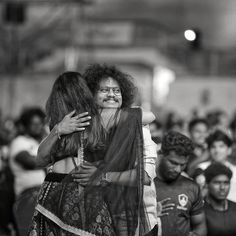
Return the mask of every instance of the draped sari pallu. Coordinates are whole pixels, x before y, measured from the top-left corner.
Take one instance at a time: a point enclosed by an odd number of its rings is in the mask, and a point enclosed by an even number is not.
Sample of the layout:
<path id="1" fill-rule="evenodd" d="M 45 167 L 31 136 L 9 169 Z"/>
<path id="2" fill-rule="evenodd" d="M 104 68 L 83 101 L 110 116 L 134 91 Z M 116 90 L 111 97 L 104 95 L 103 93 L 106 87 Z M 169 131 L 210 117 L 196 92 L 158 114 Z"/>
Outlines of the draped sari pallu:
<path id="1" fill-rule="evenodd" d="M 88 236 L 92 235 L 101 236 L 112 236 L 119 235 L 119 226 L 115 220 L 121 216 L 126 224 L 125 235 L 131 236 L 138 235 L 143 236 L 147 229 L 148 222 L 146 221 L 145 212 L 143 204 L 143 183 L 144 179 L 143 160 L 143 143 L 141 117 L 141 109 L 126 109 L 121 111 L 117 124 L 111 130 L 108 140 L 106 140 L 106 151 L 104 155 L 104 150 L 97 150 L 91 153 L 96 156 L 101 151 L 104 156 L 103 160 L 99 162 L 98 170 L 91 178 L 91 183 L 99 179 L 102 174 L 108 172 L 121 172 L 136 169 L 137 175 L 134 183 L 129 183 L 124 186 L 120 185 L 110 184 L 104 187 L 100 186 L 96 186 L 92 184 L 84 188 L 77 183 L 72 181 L 71 175 L 49 173 L 46 178 L 42 186 L 39 194 L 38 201 L 29 234 L 31 236 L 37 235 L 41 236 L 46 235 L 54 236 L 63 235 L 71 235 Z M 85 156 L 85 160 L 93 162 L 93 156 Z"/>

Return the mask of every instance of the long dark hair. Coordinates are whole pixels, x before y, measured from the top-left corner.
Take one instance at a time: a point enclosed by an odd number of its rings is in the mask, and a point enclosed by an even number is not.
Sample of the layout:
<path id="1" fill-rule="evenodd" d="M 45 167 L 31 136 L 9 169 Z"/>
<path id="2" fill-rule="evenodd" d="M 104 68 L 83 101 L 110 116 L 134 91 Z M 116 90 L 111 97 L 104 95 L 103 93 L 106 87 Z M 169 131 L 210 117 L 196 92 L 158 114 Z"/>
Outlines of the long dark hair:
<path id="1" fill-rule="evenodd" d="M 92 119 L 90 126 L 86 130 L 87 134 L 87 138 L 84 144 L 94 148 L 99 144 L 101 132 L 100 131 L 100 125 L 99 118 L 94 99 L 85 81 L 82 77 L 80 73 L 76 72 L 65 72 L 58 77 L 54 83 L 51 93 L 47 101 L 46 105 L 46 109 L 47 121 L 48 121 L 50 130 L 63 119 L 66 115 L 74 110 L 77 111 L 75 115 L 79 114 L 83 112 L 88 112 Z M 56 152 L 59 155 L 73 155 L 77 153 L 78 144 L 80 143 L 80 132 L 76 132 L 69 135 L 62 136 L 62 137 L 53 148 L 52 154 Z"/>

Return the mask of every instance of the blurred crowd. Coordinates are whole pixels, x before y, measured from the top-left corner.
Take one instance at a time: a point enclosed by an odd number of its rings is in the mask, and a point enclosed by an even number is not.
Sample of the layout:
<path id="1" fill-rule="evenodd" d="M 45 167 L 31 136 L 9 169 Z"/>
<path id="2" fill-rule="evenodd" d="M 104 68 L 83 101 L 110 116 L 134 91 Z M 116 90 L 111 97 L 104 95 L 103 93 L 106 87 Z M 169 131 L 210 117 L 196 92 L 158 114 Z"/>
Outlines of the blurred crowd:
<path id="1" fill-rule="evenodd" d="M 24 193 L 24 197 L 28 195 L 25 192 L 29 191 L 31 198 L 33 194 L 37 195 L 38 190 L 47 172 L 43 169 L 39 169 L 34 161 L 29 157 L 37 155 L 37 149 L 39 144 L 48 132 L 45 120 L 45 115 L 42 109 L 38 107 L 30 107 L 23 110 L 17 118 L 5 117 L 3 112 L 0 112 L 0 235 L 22 235 L 21 225 L 28 224 L 32 216 L 30 213 L 28 216 L 26 212 L 33 212 L 32 207 L 34 203 L 28 201 L 26 197 L 21 206 L 17 205 L 17 200 Z M 157 153 L 160 148 L 163 136 L 170 131 L 177 131 L 188 136 L 194 142 L 194 151 L 188 162 L 186 167 L 183 172 L 186 176 L 190 177 L 200 186 L 202 197 L 206 198 L 210 192 L 209 184 L 212 179 L 206 174 L 206 170 L 210 173 L 209 167 L 213 164 L 218 163 L 222 164 L 229 168 L 232 174 L 226 174 L 226 179 L 224 188 L 228 187 L 224 193 L 220 192 L 221 196 L 214 196 L 225 200 L 226 198 L 233 202 L 236 202 L 236 112 L 231 118 L 222 110 L 214 110 L 200 116 L 195 110 L 187 119 L 183 117 L 175 112 L 167 112 L 165 115 L 157 114 L 157 119 L 150 124 L 150 130 L 153 141 L 157 144 Z M 207 217 L 208 227 L 213 227 L 214 232 L 214 224 Z M 216 177 L 218 172 L 211 176 Z M 233 212 L 233 216 L 236 217 L 236 212 Z M 27 176 L 23 175 L 27 170 Z M 210 218 L 217 216 L 213 214 Z M 223 175 L 224 171 L 219 173 Z M 214 170 L 218 169 L 217 165 Z"/>
<path id="2" fill-rule="evenodd" d="M 37 151 L 39 144 L 46 134 L 45 121 L 45 115 L 42 109 L 38 107 L 31 107 L 23 110 L 19 117 L 15 118 L 5 117 L 1 113 L 0 120 L 0 235 L 26 235 L 27 232 L 19 233 L 22 232 L 21 227 L 23 227 L 31 221 L 32 215 L 34 208 L 34 203 L 29 201 L 35 200 L 40 186 L 45 178 L 45 170 L 39 169 L 37 167 L 33 157 L 37 156 Z M 21 205 L 19 205 L 17 200 L 21 198 Z M 35 198 L 32 198 L 32 194 L 35 194 Z M 29 196 L 27 198 L 27 192 Z M 24 197 L 23 202 L 22 197 Z"/>

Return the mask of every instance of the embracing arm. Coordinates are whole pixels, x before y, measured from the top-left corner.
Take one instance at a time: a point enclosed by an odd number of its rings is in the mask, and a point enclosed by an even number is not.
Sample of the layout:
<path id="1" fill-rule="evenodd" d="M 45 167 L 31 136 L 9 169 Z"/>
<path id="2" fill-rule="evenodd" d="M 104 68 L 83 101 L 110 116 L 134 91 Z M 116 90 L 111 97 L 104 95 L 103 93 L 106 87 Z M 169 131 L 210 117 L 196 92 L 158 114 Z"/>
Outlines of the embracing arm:
<path id="1" fill-rule="evenodd" d="M 205 215 L 203 211 L 202 213 L 195 215 L 191 216 L 191 217 L 190 221 L 191 219 L 192 230 L 189 235 L 190 236 L 206 236 L 207 234 L 207 230 L 206 226 Z"/>
<path id="2" fill-rule="evenodd" d="M 137 170 L 135 169 L 125 171 L 121 172 L 108 172 L 104 174 L 103 179 L 104 180 L 106 180 L 106 182 L 115 184 L 119 185 L 134 186 L 137 184 Z M 72 174 L 74 181 L 78 182 L 82 185 L 86 185 L 89 184 L 91 176 L 97 171 L 97 167 L 93 165 L 94 164 L 88 162 L 84 162 L 80 167 L 79 171 Z M 144 185 L 149 185 L 150 181 L 149 177 L 145 171 L 144 176 Z"/>
<path id="3" fill-rule="evenodd" d="M 143 127 L 144 143 L 144 181 L 143 185 L 150 185 L 152 180 L 155 176 L 155 170 L 157 157 L 155 143 L 152 141 L 150 132 L 148 128 Z M 134 169 L 127 170 L 122 172 L 107 172 L 105 175 L 106 181 L 111 183 L 116 184 L 131 186 L 135 186 L 137 182 L 137 171 L 134 167 Z M 81 166 L 80 170 L 76 173 L 74 173 L 74 180 L 82 184 L 83 185 L 87 185 L 89 182 L 90 177 L 96 172 L 97 168 L 92 163 L 86 162 L 81 165 Z"/>
<path id="4" fill-rule="evenodd" d="M 122 185 L 131 186 L 135 186 L 137 182 L 137 170 L 135 169 L 131 169 L 133 170 L 129 170 L 121 172 L 107 172 L 107 178 L 108 182 L 115 184 Z M 150 185 L 150 179 L 146 172 L 144 172 L 144 185 Z"/>
<path id="5" fill-rule="evenodd" d="M 37 164 L 38 166 L 45 167 L 52 163 L 51 157 L 50 154 L 53 147 L 53 146 L 56 142 L 62 135 L 66 135 L 71 133 L 85 130 L 85 127 L 89 125 L 88 119 L 89 121 L 91 118 L 88 114 L 87 112 L 79 114 L 80 115 L 72 116 L 76 113 L 73 110 L 72 112 L 65 116 L 61 122 L 54 126 L 50 133 L 41 143 L 38 149 L 37 160 L 36 158 Z"/>
<path id="6" fill-rule="evenodd" d="M 150 185 L 156 174 L 155 172 L 157 159 L 156 144 L 152 141 L 150 132 L 149 127 L 144 127 L 144 125 L 142 129 L 143 133 L 143 137 L 144 141 L 143 145 L 144 149 L 143 155 L 144 167 L 143 165 L 144 171 L 144 180 L 143 184 L 146 185 Z M 136 186 L 137 180 L 137 171 L 135 168 L 133 169 L 121 172 L 109 172 L 106 174 L 108 181 L 115 184 Z M 156 117 L 150 112 L 143 112 L 143 114 L 147 114 L 147 118 L 151 119 L 153 115 L 154 119 Z"/>
<path id="7" fill-rule="evenodd" d="M 53 146 L 56 142 L 59 136 L 60 135 L 58 130 L 58 126 L 56 125 L 51 131 L 49 135 L 41 142 L 39 147 L 38 150 L 37 156 L 36 158 L 37 166 L 44 167 L 45 167 L 52 163 L 51 157 L 50 156 L 51 150 Z"/>

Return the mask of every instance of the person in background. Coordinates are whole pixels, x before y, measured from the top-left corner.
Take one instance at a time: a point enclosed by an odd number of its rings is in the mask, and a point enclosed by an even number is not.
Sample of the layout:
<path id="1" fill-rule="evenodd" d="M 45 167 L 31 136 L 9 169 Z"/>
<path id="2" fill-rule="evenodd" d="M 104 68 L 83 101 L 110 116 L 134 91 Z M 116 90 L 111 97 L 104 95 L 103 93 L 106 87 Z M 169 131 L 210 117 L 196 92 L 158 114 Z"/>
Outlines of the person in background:
<path id="1" fill-rule="evenodd" d="M 191 177 L 199 186 L 201 191 L 201 193 L 204 199 L 205 195 L 206 197 L 207 191 L 205 180 L 204 170 L 203 170 L 199 168 L 197 168 L 194 172 Z"/>
<path id="2" fill-rule="evenodd" d="M 229 161 L 234 165 L 236 165 L 236 111 L 235 114 L 234 114 L 230 123 L 230 129 L 233 143 L 232 144 L 232 152 L 229 158 Z"/>
<path id="3" fill-rule="evenodd" d="M 209 127 L 206 119 L 202 118 L 194 118 L 189 122 L 188 127 L 189 135 L 194 144 L 194 148 L 193 155 L 190 159 L 187 166 L 186 172 L 191 176 L 193 175 L 194 169 L 195 171 L 197 165 L 202 162 L 208 160 L 209 156 L 209 153 L 207 147 L 206 139 L 209 133 Z"/>
<path id="4" fill-rule="evenodd" d="M 156 195 L 158 205 L 157 212 L 161 220 L 161 228 L 159 227 L 162 236 L 192 236 L 194 235 L 205 236 L 206 232 L 205 215 L 203 209 L 203 201 L 199 187 L 195 182 L 181 174 L 185 168 L 194 148 L 192 141 L 187 136 L 175 131 L 170 131 L 163 138 L 159 158 L 159 164 L 156 171 L 157 176 L 154 180 L 157 194 Z"/>
<path id="5" fill-rule="evenodd" d="M 14 202 L 14 190 L 13 188 L 14 178 L 10 169 L 8 165 L 2 157 L 0 152 L 0 235 L 3 236 L 10 236 L 13 229 L 16 230 L 12 209 Z"/>
<path id="6" fill-rule="evenodd" d="M 199 164 L 196 170 L 196 172 L 198 168 L 205 170 L 210 164 L 215 163 L 220 163 L 225 165 L 230 168 L 233 174 L 231 181 L 231 186 L 230 191 L 228 195 L 228 199 L 232 201 L 236 202 L 236 166 L 232 164 L 228 161 L 228 157 L 231 153 L 232 140 L 231 139 L 226 133 L 221 130 L 216 130 L 208 136 L 207 140 L 209 152 L 210 154 L 210 160 L 203 162 Z"/>
<path id="7" fill-rule="evenodd" d="M 14 215 L 15 217 L 18 230 L 20 236 L 24 236 L 27 235 L 28 228 L 30 224 L 36 202 L 36 198 L 40 187 L 45 177 L 45 170 L 36 168 L 36 157 L 39 144 L 44 136 L 45 134 L 44 125 L 45 113 L 38 107 L 27 108 L 27 109 L 23 111 L 20 117 L 20 121 L 24 129 L 24 134 L 18 136 L 11 142 L 9 152 L 9 161 L 10 167 L 14 176 L 14 190 L 16 198 L 13 208 Z"/>
<path id="8" fill-rule="evenodd" d="M 165 130 L 166 132 L 171 131 L 183 132 L 184 125 L 184 121 L 182 117 L 180 115 L 173 111 L 172 111 L 168 113 L 166 117 Z"/>
<path id="9" fill-rule="evenodd" d="M 207 119 L 209 123 L 209 127 L 212 133 L 213 132 L 216 130 L 221 130 L 226 133 L 229 133 L 229 127 L 228 129 L 229 123 L 229 117 L 227 113 L 224 110 L 220 109 L 216 109 L 212 111 L 211 111 L 206 114 L 206 119 Z"/>
<path id="10" fill-rule="evenodd" d="M 208 192 L 205 201 L 204 206 L 206 217 L 207 229 L 208 231 L 207 236 L 236 236 L 236 226 L 235 222 L 236 214 L 236 203 L 231 201 L 227 199 L 230 189 L 230 181 L 232 177 L 232 172 L 229 168 L 222 164 L 218 163 L 212 163 L 204 172 L 205 176 L 207 185 Z"/>
<path id="11" fill-rule="evenodd" d="M 16 135 L 17 131 L 14 119 L 9 117 L 4 117 L 0 108 L 0 235 L 5 236 L 11 235 L 16 230 L 16 226 L 13 214 L 13 210 L 12 212 L 15 197 L 14 190 L 14 177 L 11 170 L 9 166 L 9 145 Z"/>

